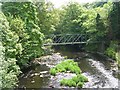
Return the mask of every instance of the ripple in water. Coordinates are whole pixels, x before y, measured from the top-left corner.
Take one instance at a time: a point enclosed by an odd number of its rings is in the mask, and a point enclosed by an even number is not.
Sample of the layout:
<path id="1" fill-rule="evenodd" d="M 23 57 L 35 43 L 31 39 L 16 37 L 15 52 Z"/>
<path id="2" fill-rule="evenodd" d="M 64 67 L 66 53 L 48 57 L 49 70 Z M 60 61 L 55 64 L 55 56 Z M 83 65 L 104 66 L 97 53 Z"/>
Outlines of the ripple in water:
<path id="1" fill-rule="evenodd" d="M 101 62 L 100 64 L 100 61 L 96 61 L 92 59 L 88 59 L 90 62 L 93 68 L 94 66 L 100 73 L 101 71 L 101 73 L 105 78 L 106 76 L 106 80 L 103 80 L 108 84 L 103 87 L 105 88 L 118 88 L 118 79 L 116 79 L 116 78 L 112 76 L 110 71 L 105 70 L 104 66 Z"/>

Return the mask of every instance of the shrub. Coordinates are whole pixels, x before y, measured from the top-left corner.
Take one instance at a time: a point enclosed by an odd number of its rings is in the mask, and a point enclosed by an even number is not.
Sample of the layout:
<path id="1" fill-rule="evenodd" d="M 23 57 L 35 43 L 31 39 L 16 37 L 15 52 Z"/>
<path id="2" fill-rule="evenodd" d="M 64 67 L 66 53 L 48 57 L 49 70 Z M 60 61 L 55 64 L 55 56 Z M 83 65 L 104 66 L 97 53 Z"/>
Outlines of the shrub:
<path id="1" fill-rule="evenodd" d="M 108 48 L 107 49 L 105 53 L 110 57 L 114 59 L 115 59 L 115 53 L 116 53 L 114 48 L 110 47 Z"/>
<path id="2" fill-rule="evenodd" d="M 106 49 L 105 54 L 112 58 L 112 59 L 116 59 L 116 55 L 118 42 L 116 41 L 111 41 L 110 46 Z"/>

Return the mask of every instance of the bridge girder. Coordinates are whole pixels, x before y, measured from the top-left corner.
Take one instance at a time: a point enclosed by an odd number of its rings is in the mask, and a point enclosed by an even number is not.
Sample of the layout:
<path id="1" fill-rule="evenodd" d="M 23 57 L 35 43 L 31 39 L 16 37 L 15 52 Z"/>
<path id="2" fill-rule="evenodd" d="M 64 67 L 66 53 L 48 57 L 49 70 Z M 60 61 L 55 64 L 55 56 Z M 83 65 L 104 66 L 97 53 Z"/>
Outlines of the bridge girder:
<path id="1" fill-rule="evenodd" d="M 51 35 L 46 37 L 46 39 L 52 39 L 52 43 L 45 43 L 44 46 L 51 45 L 66 45 L 70 44 L 68 45 L 73 44 L 80 44 L 87 43 L 87 35 L 81 34 L 60 34 L 58 35 Z"/>

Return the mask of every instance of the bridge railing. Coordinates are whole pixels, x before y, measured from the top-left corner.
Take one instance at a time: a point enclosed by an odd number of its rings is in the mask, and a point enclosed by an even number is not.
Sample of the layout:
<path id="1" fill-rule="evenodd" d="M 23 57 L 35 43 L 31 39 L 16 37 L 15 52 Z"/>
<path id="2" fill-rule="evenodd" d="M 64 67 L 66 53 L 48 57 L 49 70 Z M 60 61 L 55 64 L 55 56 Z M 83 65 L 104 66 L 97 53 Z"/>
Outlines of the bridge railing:
<path id="1" fill-rule="evenodd" d="M 63 45 L 70 44 L 75 44 L 86 43 L 87 39 L 87 35 L 83 34 L 59 34 L 57 35 L 50 35 L 45 38 L 47 39 L 51 39 L 52 41 L 52 43 L 48 43 L 48 44 L 47 43 L 43 45 Z"/>

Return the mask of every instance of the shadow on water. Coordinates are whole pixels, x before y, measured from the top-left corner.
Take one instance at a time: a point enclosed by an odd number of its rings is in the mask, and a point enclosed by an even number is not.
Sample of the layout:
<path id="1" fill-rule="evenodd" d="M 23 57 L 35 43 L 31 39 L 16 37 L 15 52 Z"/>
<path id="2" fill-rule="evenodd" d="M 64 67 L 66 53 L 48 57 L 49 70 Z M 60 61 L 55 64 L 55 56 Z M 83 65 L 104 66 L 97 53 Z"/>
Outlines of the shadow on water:
<path id="1" fill-rule="evenodd" d="M 113 73 L 112 69 L 111 69 L 114 62 L 112 62 L 108 60 L 104 57 L 100 55 L 95 53 L 93 54 L 84 52 L 83 48 L 81 51 L 81 46 L 79 46 L 79 49 L 77 45 L 73 46 L 69 45 L 70 46 L 64 46 L 54 47 L 55 52 L 59 52 L 62 56 L 67 56 L 67 58 L 74 59 L 77 63 L 78 61 L 79 66 L 81 69 L 83 73 L 83 75 L 87 76 L 89 78 L 89 82 L 86 83 L 83 88 L 117 88 L 118 86 L 118 77 L 117 73 Z M 53 77 L 52 76 L 53 81 L 52 79 L 51 81 L 51 77 L 48 72 L 50 68 L 43 64 L 44 65 L 39 65 L 27 72 L 23 74 L 19 80 L 19 87 L 32 88 L 41 88 L 50 87 L 52 81 L 53 83 L 54 81 L 55 80 L 57 80 L 53 86 L 57 88 L 60 88 L 60 86 L 58 82 L 61 76 Z"/>

